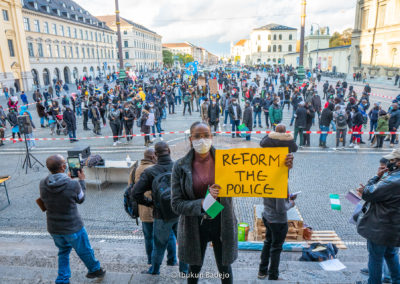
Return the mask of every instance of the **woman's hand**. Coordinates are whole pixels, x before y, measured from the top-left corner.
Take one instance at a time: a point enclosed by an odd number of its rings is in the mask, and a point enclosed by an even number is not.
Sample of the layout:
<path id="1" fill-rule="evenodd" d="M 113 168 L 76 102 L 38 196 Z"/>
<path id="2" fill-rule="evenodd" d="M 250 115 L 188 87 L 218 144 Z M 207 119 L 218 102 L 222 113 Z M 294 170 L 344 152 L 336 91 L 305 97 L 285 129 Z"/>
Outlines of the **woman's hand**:
<path id="1" fill-rule="evenodd" d="M 218 197 L 219 193 L 219 191 L 221 188 L 219 185 L 215 184 L 213 184 L 209 189 L 209 191 L 212 197 L 215 199 Z"/>

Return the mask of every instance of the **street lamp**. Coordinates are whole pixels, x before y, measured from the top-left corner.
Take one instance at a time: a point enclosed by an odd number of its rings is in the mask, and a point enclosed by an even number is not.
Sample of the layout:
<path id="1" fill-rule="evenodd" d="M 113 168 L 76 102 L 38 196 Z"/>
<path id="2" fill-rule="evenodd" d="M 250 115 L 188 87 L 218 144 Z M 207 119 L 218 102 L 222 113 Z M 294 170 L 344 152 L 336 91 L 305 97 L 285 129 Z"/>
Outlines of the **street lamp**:
<path id="1" fill-rule="evenodd" d="M 124 80 L 127 77 L 125 71 L 123 62 L 122 51 L 122 42 L 120 26 L 119 5 L 118 0 L 115 0 L 115 4 L 116 12 L 115 10 L 116 16 L 117 33 L 118 41 L 118 45 L 119 63 L 120 67 L 119 78 L 120 80 Z"/>
<path id="2" fill-rule="evenodd" d="M 298 78 L 299 82 L 302 82 L 304 80 L 305 76 L 304 65 L 303 67 L 304 59 L 304 43 L 305 29 L 306 9 L 306 0 L 302 0 L 301 5 L 302 5 L 301 14 L 301 29 L 300 48 L 300 52 L 299 65 L 297 69 Z"/>

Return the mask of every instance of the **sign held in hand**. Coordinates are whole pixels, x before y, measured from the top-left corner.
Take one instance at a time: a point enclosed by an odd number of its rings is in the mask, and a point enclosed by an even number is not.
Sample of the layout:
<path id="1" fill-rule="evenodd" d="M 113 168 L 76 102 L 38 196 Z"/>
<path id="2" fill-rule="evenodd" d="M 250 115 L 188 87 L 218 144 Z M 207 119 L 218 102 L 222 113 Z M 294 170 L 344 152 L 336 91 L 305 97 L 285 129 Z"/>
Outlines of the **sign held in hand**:
<path id="1" fill-rule="evenodd" d="M 288 153 L 288 148 L 246 148 L 223 150 L 216 150 L 215 163 L 215 183 L 221 186 L 219 197 L 259 197 L 282 198 L 287 198 L 288 182 L 288 169 L 285 165 L 285 160 Z"/>

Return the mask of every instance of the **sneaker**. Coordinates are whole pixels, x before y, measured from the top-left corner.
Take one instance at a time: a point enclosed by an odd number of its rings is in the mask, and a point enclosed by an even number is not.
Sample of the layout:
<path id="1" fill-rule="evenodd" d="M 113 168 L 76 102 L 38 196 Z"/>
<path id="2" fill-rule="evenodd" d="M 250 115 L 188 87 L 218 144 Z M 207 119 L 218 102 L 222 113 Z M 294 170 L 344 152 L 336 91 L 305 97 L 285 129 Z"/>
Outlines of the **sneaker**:
<path id="1" fill-rule="evenodd" d="M 160 141 L 164 141 L 165 140 L 161 137 L 160 136 Z"/>
<path id="2" fill-rule="evenodd" d="M 355 147 L 354 146 L 354 144 L 352 143 L 348 146 L 351 148 Z"/>
<path id="3" fill-rule="evenodd" d="M 360 268 L 360 273 L 367 276 L 369 275 L 369 271 L 368 268 L 362 268 L 361 270 Z"/>
<path id="4" fill-rule="evenodd" d="M 225 125 L 227 124 L 223 124 L 223 127 L 227 126 Z"/>
<path id="5" fill-rule="evenodd" d="M 98 278 L 104 278 L 105 274 L 106 274 L 106 270 L 103 270 L 103 268 L 100 268 L 100 269 L 94 272 L 88 273 L 86 276 L 86 277 L 91 279 Z"/>
<path id="6" fill-rule="evenodd" d="M 258 279 L 265 279 L 267 277 L 268 273 L 260 271 L 258 273 Z"/>
<path id="7" fill-rule="evenodd" d="M 359 145 L 355 145 L 354 148 L 355 149 L 359 149 L 361 147 Z"/>
<path id="8" fill-rule="evenodd" d="M 383 278 L 382 283 L 386 284 L 387 283 L 393 283 L 391 279 L 392 278 Z"/>
<path id="9" fill-rule="evenodd" d="M 114 141 L 113 146 L 117 146 L 117 142 L 115 142 Z"/>
<path id="10" fill-rule="evenodd" d="M 393 148 L 394 146 L 394 144 L 390 144 L 390 147 Z"/>

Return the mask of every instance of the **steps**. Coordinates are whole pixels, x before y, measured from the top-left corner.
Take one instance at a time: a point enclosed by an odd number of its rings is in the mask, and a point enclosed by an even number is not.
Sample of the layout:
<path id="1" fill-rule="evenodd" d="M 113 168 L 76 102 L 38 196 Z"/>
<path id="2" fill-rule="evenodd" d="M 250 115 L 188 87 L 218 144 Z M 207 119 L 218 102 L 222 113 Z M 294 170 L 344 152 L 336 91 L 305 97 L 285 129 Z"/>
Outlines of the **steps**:
<path id="1" fill-rule="evenodd" d="M 239 256 L 236 262 L 232 265 L 235 283 L 333 283 L 341 284 L 354 283 L 359 280 L 367 280 L 358 270 L 366 266 L 367 253 L 365 248 L 351 248 L 339 251 L 338 258 L 346 265 L 347 269 L 337 272 L 331 272 L 323 271 L 317 263 L 297 261 L 301 254 L 292 252 L 282 254 L 280 269 L 281 277 L 288 281 L 271 282 L 257 279 L 260 252 L 246 251 L 239 251 Z M 23 238 L 14 239 L 6 238 L 0 238 L 0 283 L 53 283 L 57 275 L 57 250 L 50 238 L 45 239 Z M 161 266 L 161 276 L 143 275 L 139 273 L 148 268 L 143 241 L 135 240 L 131 241 L 107 242 L 91 241 L 96 256 L 107 271 L 106 278 L 100 283 L 139 283 L 143 282 L 147 284 L 156 283 L 185 283 L 184 279 L 177 279 L 178 267 Z M 85 278 L 87 271 L 85 267 L 73 251 L 70 260 L 72 273 L 71 283 L 98 283 Z M 212 247 L 208 248 L 203 267 L 202 273 L 217 273 Z M 207 279 L 199 283 L 220 283 L 219 279 Z"/>

